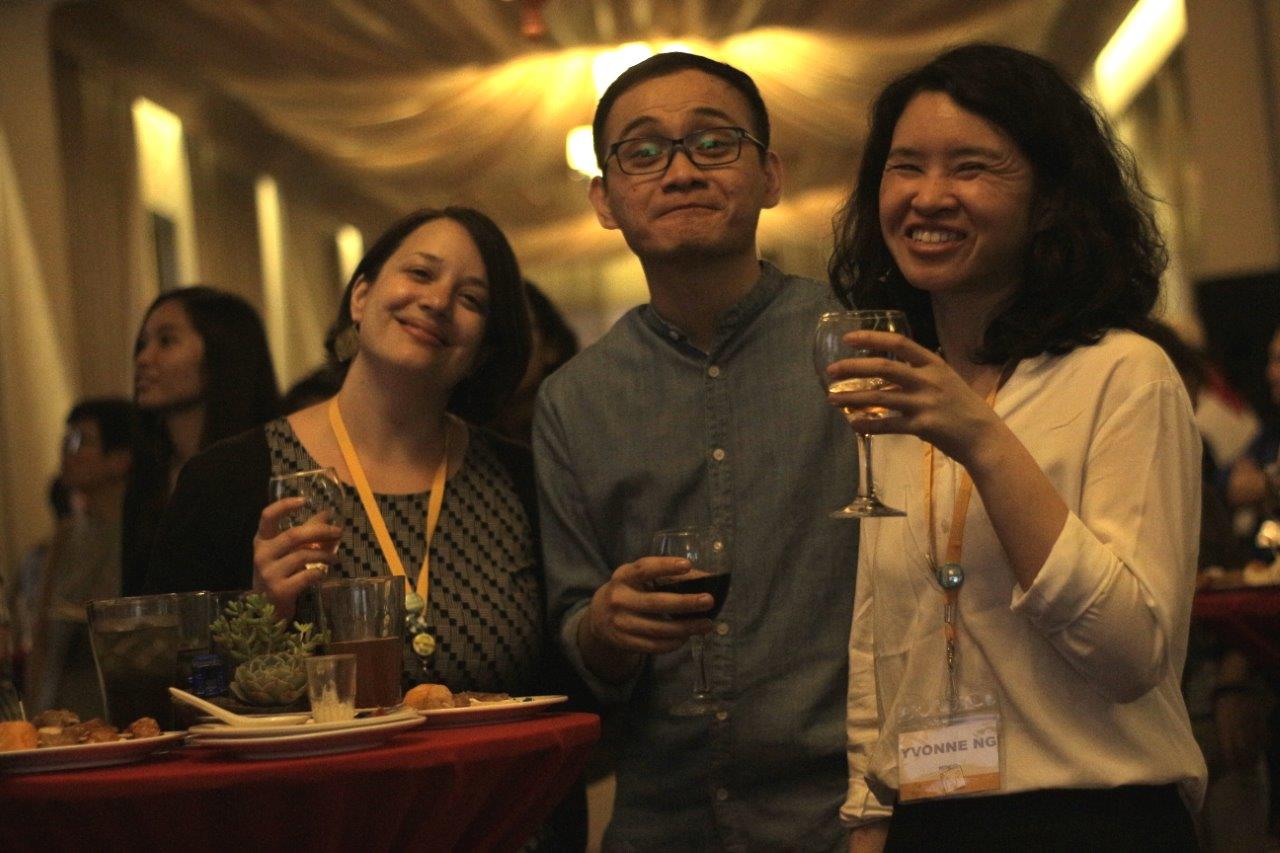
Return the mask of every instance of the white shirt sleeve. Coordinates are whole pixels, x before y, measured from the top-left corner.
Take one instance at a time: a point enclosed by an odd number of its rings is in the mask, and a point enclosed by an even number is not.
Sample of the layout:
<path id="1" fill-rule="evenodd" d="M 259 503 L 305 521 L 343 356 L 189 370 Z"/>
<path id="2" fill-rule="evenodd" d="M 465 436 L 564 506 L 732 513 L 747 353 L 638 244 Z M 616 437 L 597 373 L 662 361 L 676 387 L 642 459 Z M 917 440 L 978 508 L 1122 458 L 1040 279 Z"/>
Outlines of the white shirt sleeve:
<path id="1" fill-rule="evenodd" d="M 1170 665 L 1180 667 L 1185 649 L 1172 648 L 1177 626 L 1187 624 L 1199 536 L 1201 442 L 1189 412 L 1185 394 L 1174 380 L 1156 380 L 1141 386 L 1101 421 L 1088 449 L 1079 513 L 1070 514 L 1056 543 L 1029 590 L 1014 589 L 1012 608 L 1026 617 L 1076 671 L 1108 698 L 1121 703 L 1138 699 L 1159 683 Z"/>

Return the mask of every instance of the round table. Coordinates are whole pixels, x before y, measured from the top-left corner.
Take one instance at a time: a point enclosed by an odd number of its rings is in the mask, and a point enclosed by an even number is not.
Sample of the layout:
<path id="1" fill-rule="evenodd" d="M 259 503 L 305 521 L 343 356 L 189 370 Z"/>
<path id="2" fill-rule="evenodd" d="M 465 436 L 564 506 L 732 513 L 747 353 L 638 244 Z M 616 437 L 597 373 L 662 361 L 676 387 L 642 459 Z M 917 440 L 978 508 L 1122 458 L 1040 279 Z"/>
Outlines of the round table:
<path id="1" fill-rule="evenodd" d="M 231 759 L 207 749 L 188 747 L 137 764 L 72 771 L 0 776 L 0 851 L 97 850 L 304 850 L 308 851 L 449 850 L 517 850 L 579 777 L 601 729 L 598 716 L 563 712 L 509 723 L 442 729 L 414 729 L 394 737 L 381 746 L 345 754 L 259 761 Z"/>

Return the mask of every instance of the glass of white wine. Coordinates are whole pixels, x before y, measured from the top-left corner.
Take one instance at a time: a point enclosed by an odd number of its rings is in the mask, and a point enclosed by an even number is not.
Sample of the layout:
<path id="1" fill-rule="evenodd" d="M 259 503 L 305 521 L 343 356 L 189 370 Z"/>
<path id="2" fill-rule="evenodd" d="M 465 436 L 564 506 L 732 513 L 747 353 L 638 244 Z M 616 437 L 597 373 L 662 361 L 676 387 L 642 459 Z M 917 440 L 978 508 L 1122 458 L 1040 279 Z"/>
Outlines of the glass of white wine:
<path id="1" fill-rule="evenodd" d="M 289 513 L 280 524 L 281 531 L 303 524 L 318 515 L 324 514 L 327 522 L 336 525 L 341 523 L 342 488 L 335 469 L 331 467 L 325 467 L 270 477 L 270 495 L 272 502 L 293 497 L 304 498 L 304 504 Z M 327 571 L 328 565 L 324 563 L 307 563 L 306 569 Z M 338 551 L 338 544 L 336 540 L 330 545 L 323 546 L 334 552 Z"/>
<path id="2" fill-rule="evenodd" d="M 895 310 L 852 310 L 826 313 L 820 317 L 816 328 L 814 343 L 814 365 L 823 386 L 830 392 L 841 392 L 893 388 L 891 384 L 879 377 L 856 377 L 832 380 L 826 369 L 831 363 L 849 358 L 890 357 L 886 353 L 849 346 L 842 340 L 847 333 L 858 331 L 894 332 L 909 337 L 910 332 L 905 313 Z M 893 517 L 906 515 L 904 511 L 885 505 L 877 496 L 872 467 L 871 436 L 855 430 L 855 441 L 859 450 L 857 494 L 849 504 L 831 513 L 834 518 Z M 841 408 L 851 425 L 857 419 L 885 417 L 894 413 L 882 407 L 859 408 L 846 406 Z"/>
<path id="3" fill-rule="evenodd" d="M 652 552 L 654 556 L 678 557 L 686 559 L 692 564 L 692 569 L 683 575 L 663 579 L 658 586 L 661 591 L 684 594 L 710 593 L 713 598 L 713 606 L 707 611 L 671 616 L 675 619 L 716 619 L 728 595 L 731 578 L 726 540 L 719 529 L 713 526 L 700 526 L 659 531 L 653 536 Z M 677 716 L 692 716 L 713 713 L 721 707 L 713 696 L 708 683 L 704 658 L 704 641 L 701 635 L 690 637 L 690 646 L 694 665 L 695 681 L 693 696 L 672 708 L 671 713 Z"/>

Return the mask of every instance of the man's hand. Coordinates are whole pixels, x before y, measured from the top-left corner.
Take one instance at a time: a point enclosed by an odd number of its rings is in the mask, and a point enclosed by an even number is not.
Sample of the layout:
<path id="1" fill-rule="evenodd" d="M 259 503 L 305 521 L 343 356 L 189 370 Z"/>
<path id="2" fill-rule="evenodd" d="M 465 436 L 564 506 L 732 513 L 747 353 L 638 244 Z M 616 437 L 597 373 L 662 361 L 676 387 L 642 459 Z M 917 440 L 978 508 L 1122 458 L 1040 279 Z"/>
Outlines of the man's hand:
<path id="1" fill-rule="evenodd" d="M 579 626 L 578 643 L 587 664 L 598 676 L 611 681 L 623 681 L 635 674 L 644 654 L 658 654 L 678 650 L 692 635 L 707 634 L 712 628 L 710 620 L 696 617 L 714 606 L 714 598 L 708 593 L 684 594 L 662 591 L 662 584 L 689 572 L 693 567 L 687 559 L 669 557 L 646 557 L 619 567 L 608 582 L 597 589 Z"/>

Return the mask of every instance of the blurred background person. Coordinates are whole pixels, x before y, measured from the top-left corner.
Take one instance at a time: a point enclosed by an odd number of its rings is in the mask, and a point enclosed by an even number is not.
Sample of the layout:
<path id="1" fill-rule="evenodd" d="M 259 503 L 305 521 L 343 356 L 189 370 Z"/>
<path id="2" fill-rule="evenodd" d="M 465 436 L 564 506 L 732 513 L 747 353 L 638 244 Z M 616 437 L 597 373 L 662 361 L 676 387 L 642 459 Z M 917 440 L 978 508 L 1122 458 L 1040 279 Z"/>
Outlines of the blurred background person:
<path id="1" fill-rule="evenodd" d="M 281 401 L 281 415 L 289 415 L 331 398 L 337 393 L 342 384 L 343 372 L 331 364 L 326 363 L 297 380 L 285 393 Z"/>
<path id="2" fill-rule="evenodd" d="M 17 686 L 22 688 L 27 660 L 33 646 L 39 605 L 39 587 L 52 535 L 28 549 L 19 560 L 13 577 L 5 579 L 6 586 L 3 590 L 3 602 L 9 614 L 11 635 L 9 643 L 10 669 Z M 46 495 L 55 528 L 72 514 L 72 495 L 60 477 L 55 476 L 49 482 Z"/>
<path id="3" fill-rule="evenodd" d="M 1236 529 L 1248 538 L 1248 544 L 1255 546 L 1254 538 L 1259 524 L 1270 517 L 1274 517 L 1280 508 L 1274 480 L 1268 479 L 1268 468 L 1274 472 L 1280 461 L 1280 423 L 1274 414 L 1264 420 L 1262 429 L 1250 444 L 1243 455 L 1231 466 L 1225 483 L 1225 496 L 1229 505 L 1241 514 Z M 1280 326 L 1273 333 L 1268 346 L 1265 379 L 1270 401 L 1280 407 Z M 1274 555 L 1265 550 L 1257 550 L 1257 557 L 1270 562 Z"/>
<path id="4" fill-rule="evenodd" d="M 149 306 L 135 345 L 135 402 L 139 411 L 139 431 L 124 505 L 122 555 L 122 591 L 126 596 L 141 592 L 158 523 L 182 466 L 200 450 L 217 441 L 273 419 L 279 411 L 278 387 L 262 322 L 256 310 L 240 297 L 205 286 L 195 286 L 164 293 Z"/>
<path id="5" fill-rule="evenodd" d="M 531 312 L 532 352 L 525 373 L 511 399 L 505 404 L 492 425 L 494 430 L 508 438 L 529 445 L 531 440 L 532 423 L 536 394 L 543 381 L 576 354 L 580 349 L 578 337 L 554 304 L 535 283 L 526 279 L 524 283 Z"/>
<path id="6" fill-rule="evenodd" d="M 121 522 L 124 491 L 131 465 L 135 417 L 131 402 L 118 398 L 100 398 L 80 402 L 69 413 L 62 445 L 60 479 L 71 495 L 72 512 L 58 523 L 35 582 L 37 604 L 32 647 L 26 672 L 25 694 L 28 711 L 36 713 L 52 707 L 73 709 L 84 718 L 103 715 L 84 607 L 89 600 L 119 596 L 121 580 Z"/>
<path id="7" fill-rule="evenodd" d="M 1268 844 L 1269 785 L 1264 754 L 1267 711 L 1274 706 L 1274 693 L 1243 649 L 1208 626 L 1192 621 L 1182 685 L 1195 737 L 1205 757 L 1209 773 L 1204 805 L 1196 820 L 1200 843 L 1204 851 L 1262 851 Z M 1253 556 L 1235 534 L 1231 518 L 1217 485 L 1217 470 L 1207 441 L 1202 453 L 1201 512 L 1198 586 L 1208 586 L 1217 578 L 1238 576 Z M 1141 332 L 1164 349 L 1185 385 L 1194 409 L 1198 408 L 1212 371 L 1202 353 L 1165 324 L 1154 321 Z"/>

